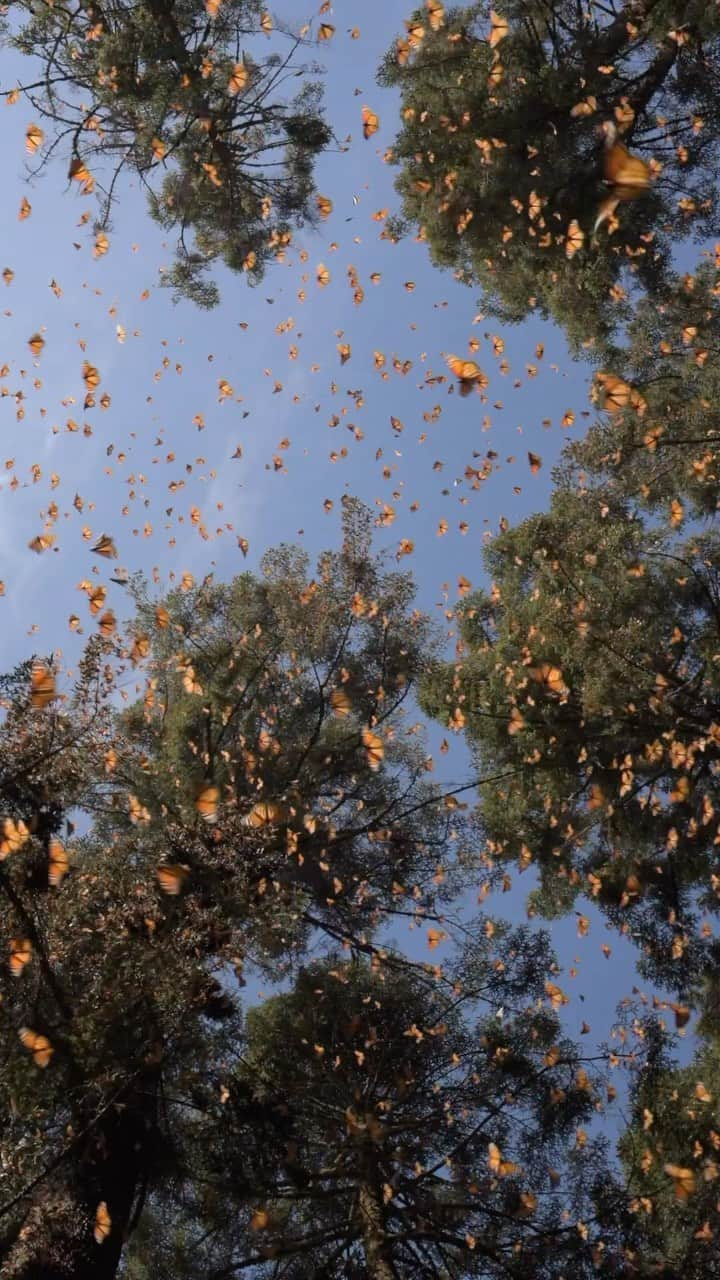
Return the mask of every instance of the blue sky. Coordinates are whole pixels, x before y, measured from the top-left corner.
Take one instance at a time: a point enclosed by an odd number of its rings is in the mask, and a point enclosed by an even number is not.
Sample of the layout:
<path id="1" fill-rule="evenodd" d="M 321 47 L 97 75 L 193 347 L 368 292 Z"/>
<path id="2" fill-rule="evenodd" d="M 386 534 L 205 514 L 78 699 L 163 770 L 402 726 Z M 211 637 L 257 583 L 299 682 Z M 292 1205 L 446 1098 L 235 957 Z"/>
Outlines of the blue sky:
<path id="1" fill-rule="evenodd" d="M 375 67 L 407 17 L 406 1 L 390 0 L 330 13 L 337 37 L 322 47 L 328 114 L 339 139 L 352 135 L 346 152 L 325 154 L 318 167 L 318 189 L 335 203 L 329 221 L 297 236 L 286 263 L 272 268 L 260 288 L 221 271 L 222 305 L 210 314 L 172 302 L 157 273 L 173 256 L 129 181 L 120 191 L 107 256 L 93 258 L 92 201 L 69 190 L 60 164 L 30 184 L 25 171 L 24 135 L 35 115 L 26 103 L 0 107 L 2 256 L 15 275 L 9 288 L 0 282 L 0 386 L 0 547 L 2 668 L 34 651 L 61 650 L 70 667 L 79 650 L 67 618 L 77 613 L 87 635 L 94 625 L 78 583 L 94 574 L 107 583 L 108 567 L 89 552 L 100 533 L 113 534 L 124 569 L 157 570 L 162 584 L 188 570 L 200 578 L 212 569 L 222 580 L 256 563 L 265 548 L 281 541 L 301 541 L 311 554 L 338 542 L 340 498 L 353 492 L 379 511 L 392 506 L 395 520 L 378 531 L 378 544 L 394 550 L 409 537 L 416 551 L 402 562 L 416 574 L 422 607 L 439 616 L 456 601 L 458 577 L 482 584 L 481 547 L 503 516 L 513 523 L 547 503 L 551 468 L 569 434 L 584 430 L 590 369 L 570 360 L 561 333 L 535 318 L 510 329 L 482 317 L 477 294 L 432 267 L 423 244 L 383 242 L 374 213 L 395 208 L 392 171 L 381 158 L 394 136 L 397 108 L 396 96 L 375 86 Z M 607 1036 L 617 1001 L 633 985 L 632 950 L 592 913 L 590 935 L 579 940 L 574 916 L 552 927 L 564 965 L 570 1030 L 590 1022 L 593 1040 Z M 466 354 L 471 337 L 481 340 L 476 358 L 490 377 L 486 403 L 448 393 L 450 385 L 424 385 L 426 374 L 446 372 L 443 353 Z M 112 405 L 84 412 L 83 360 L 96 365 Z M 35 556 L 26 543 L 40 532 L 51 500 L 59 506 L 56 548 Z M 521 919 L 528 878 L 524 877 L 490 909 Z M 498 454 L 488 479 L 474 492 L 464 477 L 467 465 L 479 468 L 489 449 Z M 456 740 L 442 776 L 466 778 L 470 762 Z M 362 138 L 361 109 L 365 103 L 379 114 L 381 129 L 369 142 Z M 356 307 L 347 274 L 353 266 L 366 297 Z M 41 329 L 47 344 L 35 361 L 26 342 Z M 502 374 L 491 337 L 503 338 L 509 372 Z M 123 589 L 110 586 L 108 602 L 124 617 Z M 318 289 L 314 275 L 321 262 L 332 272 L 329 287 Z M 210 536 L 205 542 L 190 521 L 197 507 Z M 532 476 L 526 451 L 541 454 L 544 468 Z M 373 367 L 375 350 L 385 353 L 387 379 Z M 219 380 L 230 382 L 235 394 L 219 404 Z M 351 343 L 352 357 L 341 367 L 337 343 Z M 23 194 L 33 206 L 30 218 L 17 220 Z M 393 370 L 394 356 L 413 365 L 405 376 Z M 246 562 L 237 546 L 238 535 L 250 541 Z M 569 410 L 576 416 L 571 429 L 559 425 Z M 77 226 L 85 209 L 91 209 L 90 225 Z M 605 940 L 613 950 L 607 961 L 599 949 Z M 292 8 L 295 23 L 313 18 Z M 20 389 L 25 418 L 16 419 Z M 362 408 L 347 392 L 362 391 Z M 4 89 L 15 82 L 6 69 Z"/>

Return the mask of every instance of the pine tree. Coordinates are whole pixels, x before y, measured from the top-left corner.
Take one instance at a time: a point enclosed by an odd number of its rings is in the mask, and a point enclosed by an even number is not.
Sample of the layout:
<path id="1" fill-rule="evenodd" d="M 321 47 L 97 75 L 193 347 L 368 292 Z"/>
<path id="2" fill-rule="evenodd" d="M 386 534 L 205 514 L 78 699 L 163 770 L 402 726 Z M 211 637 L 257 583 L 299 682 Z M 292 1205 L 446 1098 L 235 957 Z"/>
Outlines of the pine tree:
<path id="1" fill-rule="evenodd" d="M 672 529 L 680 530 L 692 520 L 714 515 L 720 499 L 720 469 L 718 407 L 719 396 L 717 350 L 720 327 L 716 268 L 706 263 L 694 272 L 672 278 L 662 302 L 651 298 L 641 301 L 629 329 L 627 344 L 616 350 L 607 367 L 612 381 L 602 374 L 595 386 L 595 401 L 605 410 L 582 439 L 568 450 L 566 474 L 572 482 L 581 470 L 596 483 L 605 483 Z"/>
<path id="2" fill-rule="evenodd" d="M 520 320 L 533 309 L 560 322 L 574 348 L 594 342 L 602 351 L 618 325 L 630 318 L 634 296 L 647 290 L 656 295 L 663 285 L 671 243 L 686 236 L 716 234 L 718 136 L 715 103 L 718 79 L 718 18 L 705 4 L 637 0 L 584 7 L 568 0 L 507 0 L 499 17 L 486 2 L 447 10 L 431 1 L 415 11 L 381 67 L 381 82 L 400 89 L 402 126 L 389 158 L 397 164 L 405 225 L 418 226 L 436 264 L 453 268 L 459 279 L 483 288 L 482 304 L 507 320 Z M 612 121 L 632 155 L 656 165 L 644 198 L 622 199 L 614 215 L 593 234 L 599 206 L 611 190 L 603 184 L 601 123 Z"/>
<path id="3" fill-rule="evenodd" d="M 303 552 L 287 546 L 265 556 L 260 575 L 242 574 L 228 585 L 187 583 L 156 604 L 140 595 L 128 655 L 142 665 L 144 694 L 123 719 L 126 753 L 106 779 L 106 800 L 136 834 L 172 896 L 168 900 L 189 929 L 198 926 L 197 945 L 216 946 L 231 959 L 247 954 L 260 963 L 288 960 L 317 928 L 336 940 L 367 938 L 398 915 L 423 909 L 429 922 L 457 885 L 466 848 L 463 814 L 430 778 L 428 757 L 411 698 L 433 652 L 432 628 L 412 603 L 414 588 L 408 575 L 387 571 L 370 552 L 371 514 L 348 502 L 342 550 L 321 556 L 314 576 Z"/>
<path id="4" fill-rule="evenodd" d="M 38 150 L 41 166 L 51 153 L 65 155 L 70 178 L 86 193 L 97 189 L 101 196 L 99 227 L 108 225 L 117 183 L 124 169 L 140 176 L 154 219 L 178 236 L 175 265 L 163 278 L 180 295 L 188 296 L 202 306 L 216 305 L 218 287 L 207 277 L 208 268 L 217 260 L 257 282 L 268 260 L 284 253 L 295 225 L 312 216 L 314 158 L 327 146 L 331 133 L 322 116 L 319 83 L 295 57 L 308 44 L 308 36 L 282 32 L 271 35 L 272 21 L 258 0 L 228 0 L 221 3 L 176 3 L 172 0 L 144 0 L 139 4 L 93 0 L 84 4 L 15 5 L 4 38 L 9 45 L 40 61 L 41 75 L 21 88 L 50 132 L 28 143 Z M 287 84 L 303 76 L 304 84 L 291 98 L 284 95 Z M 267 55 L 262 47 L 268 38 L 278 46 Z"/>
<path id="5" fill-rule="evenodd" d="M 170 1258 L 176 1274 L 229 1277 L 257 1270 L 257 1275 L 378 1280 L 455 1275 L 528 1278 L 608 1274 L 615 1242 L 610 1231 L 601 1244 L 594 1229 L 593 1190 L 609 1178 L 601 1145 L 583 1127 L 601 1103 L 598 1079 L 561 1032 L 553 1002 L 561 997 L 545 937 L 499 925 L 493 939 L 488 921 L 487 938 L 464 963 L 457 984 L 404 963 L 374 964 L 335 956 L 302 970 L 293 989 L 249 1011 L 247 1040 L 201 1140 L 188 1149 L 188 1165 L 195 1168 L 196 1194 L 155 1208 L 167 1228 L 148 1257 L 151 1273 L 164 1280 Z M 265 1169 L 258 1178 L 258 1141 L 249 1097 L 277 1118 L 266 1130 Z M 130 1258 L 130 1276 L 140 1280 L 147 1262 Z"/>
<path id="6" fill-rule="evenodd" d="M 545 914 L 563 914 L 581 893 L 600 904 L 613 922 L 640 945 L 645 969 L 691 1000 L 704 969 L 716 964 L 712 930 L 700 929 L 701 920 L 717 912 L 715 852 L 718 835 L 717 751 L 720 740 L 717 679 L 718 540 L 713 533 L 684 541 L 650 525 L 608 490 L 558 487 L 547 514 L 535 515 L 491 542 L 485 556 L 493 587 L 462 601 L 457 662 L 440 665 L 424 686 L 424 708 L 455 730 L 464 728 L 477 754 L 481 774 L 495 779 L 480 789 L 489 856 L 538 869 L 541 890 L 530 898 Z"/>

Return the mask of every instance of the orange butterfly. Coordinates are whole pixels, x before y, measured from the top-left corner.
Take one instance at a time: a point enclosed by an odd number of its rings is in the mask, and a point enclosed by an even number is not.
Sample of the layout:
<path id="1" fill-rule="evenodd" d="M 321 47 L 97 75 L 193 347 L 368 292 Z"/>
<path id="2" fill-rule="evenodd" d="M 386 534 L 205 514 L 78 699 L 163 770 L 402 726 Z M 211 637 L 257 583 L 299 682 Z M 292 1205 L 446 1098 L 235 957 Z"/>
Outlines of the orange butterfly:
<path id="1" fill-rule="evenodd" d="M 94 1230 L 94 1239 L 98 1245 L 102 1245 L 108 1237 L 111 1230 L 112 1220 L 105 1201 L 101 1201 L 98 1205 L 96 1210 Z"/>
<path id="2" fill-rule="evenodd" d="M 620 202 L 636 199 L 646 194 L 650 184 L 651 176 L 650 166 L 640 157 L 632 154 L 624 144 L 618 141 L 618 131 L 615 122 L 607 120 L 601 126 L 605 141 L 603 156 L 603 171 L 605 183 L 611 187 L 612 191 L 601 204 L 593 230 L 594 234 L 603 223 L 612 217 Z"/>
<path id="3" fill-rule="evenodd" d="M 379 768 L 384 756 L 384 744 L 382 738 L 375 734 L 368 728 L 362 730 L 362 741 L 366 751 L 367 760 L 372 770 L 376 770 Z"/>
<path id="4" fill-rule="evenodd" d="M 54 674 L 50 670 L 46 663 L 37 660 L 33 665 L 31 672 L 31 705 L 33 709 L 45 709 L 56 697 L 56 686 Z"/>
<path id="5" fill-rule="evenodd" d="M 156 869 L 156 878 L 162 891 L 170 896 L 179 896 L 191 869 L 184 864 L 165 864 Z"/>
<path id="6" fill-rule="evenodd" d="M 241 92 L 247 85 L 249 78 L 249 74 L 246 66 L 242 63 L 237 63 L 234 66 L 228 82 L 228 92 L 231 96 L 235 96 Z"/>
<path id="7" fill-rule="evenodd" d="M 379 130 L 379 117 L 366 106 L 362 107 L 363 136 L 367 140 Z"/>
<path id="8" fill-rule="evenodd" d="M 252 828 L 257 829 L 282 822 L 285 816 L 285 811 L 283 806 L 275 802 L 260 802 L 255 805 L 247 816 L 247 825 Z"/>
<path id="9" fill-rule="evenodd" d="M 204 786 L 198 794 L 195 800 L 195 808 L 204 821 L 212 823 L 217 821 L 218 802 L 220 794 L 219 788 L 214 785 Z"/>
<path id="10" fill-rule="evenodd" d="M 477 364 L 471 360 L 464 360 L 457 356 L 451 354 L 446 357 L 446 362 L 451 371 L 459 379 L 461 395 L 466 396 L 476 387 L 480 389 L 488 385 L 489 380 Z"/>
<path id="11" fill-rule="evenodd" d="M 673 1178 L 675 1199 L 685 1203 L 696 1190 L 696 1181 L 694 1171 L 667 1162 L 664 1166 L 664 1172 Z"/>
<path id="12" fill-rule="evenodd" d="M 546 692 L 562 697 L 567 695 L 569 691 L 559 668 L 548 662 L 543 662 L 537 666 L 529 669 L 528 674 L 541 685 Z"/>
<path id="13" fill-rule="evenodd" d="M 53 887 L 59 887 L 70 866 L 68 855 L 62 843 L 56 839 L 51 839 L 49 845 L 49 865 L 48 874 L 49 884 Z"/>
<path id="14" fill-rule="evenodd" d="M 10 945 L 10 952 L 9 965 L 12 976 L 19 977 L 22 973 L 25 967 L 32 960 L 33 950 L 31 942 L 27 939 L 20 939 L 16 938 L 11 940 Z"/>
<path id="15" fill-rule="evenodd" d="M 36 1066 L 43 1069 L 48 1066 L 54 1053 L 54 1049 L 47 1037 L 27 1027 L 22 1027 L 19 1032 L 19 1037 L 24 1047 L 31 1053 Z"/>
<path id="16" fill-rule="evenodd" d="M 31 124 L 27 126 L 26 135 L 26 150 L 29 154 L 33 154 L 42 145 L 44 138 L 44 132 L 37 124 Z"/>
<path id="17" fill-rule="evenodd" d="M 341 689 L 334 689 L 330 696 L 330 702 L 332 709 L 337 716 L 343 718 L 349 716 L 352 710 L 352 703 L 347 693 Z"/>
<path id="18" fill-rule="evenodd" d="M 103 534 L 97 542 L 91 549 L 93 553 L 108 558 L 117 558 L 117 549 L 110 535 Z"/>

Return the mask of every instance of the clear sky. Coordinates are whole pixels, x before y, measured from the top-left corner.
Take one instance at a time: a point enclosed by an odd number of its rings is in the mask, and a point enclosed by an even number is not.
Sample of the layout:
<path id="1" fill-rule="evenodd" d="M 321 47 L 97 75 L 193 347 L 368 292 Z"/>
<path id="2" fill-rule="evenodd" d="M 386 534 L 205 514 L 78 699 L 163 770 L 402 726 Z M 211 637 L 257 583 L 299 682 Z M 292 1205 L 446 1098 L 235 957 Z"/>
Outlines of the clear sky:
<path id="1" fill-rule="evenodd" d="M 456 601 L 459 575 L 480 585 L 483 538 L 495 532 L 502 517 L 514 522 L 547 503 L 551 468 L 568 436 L 585 428 L 590 369 L 570 360 L 561 333 L 536 319 L 510 330 L 483 316 L 477 295 L 431 265 L 424 244 L 383 241 L 381 212 L 394 209 L 393 172 L 382 158 L 396 131 L 397 98 L 374 83 L 379 58 L 401 30 L 408 0 L 374 0 L 329 14 L 337 36 L 322 48 L 329 120 L 346 150 L 328 152 L 318 166 L 318 188 L 335 203 L 327 223 L 297 236 L 285 264 L 272 267 L 260 288 L 221 271 L 222 304 L 210 314 L 173 301 L 159 285 L 158 268 L 173 256 L 129 180 L 120 191 L 106 256 L 93 257 L 93 201 L 69 190 L 63 167 L 54 163 L 38 181 L 27 181 L 24 134 L 34 115 L 28 104 L 0 105 L 0 214 L 4 231 L 1 265 L 16 273 L 9 287 L 0 282 L 0 439 L 0 575 L 6 587 L 0 606 L 3 669 L 30 653 L 61 649 L 70 666 L 79 649 L 67 619 L 77 613 L 86 634 L 95 626 L 78 583 L 94 574 L 107 583 L 108 568 L 89 552 L 101 532 L 113 535 L 124 569 L 203 576 L 211 570 L 222 580 L 256 563 L 268 545 L 300 540 L 311 554 L 338 542 L 340 498 L 355 493 L 386 518 L 377 543 L 396 551 L 402 539 L 413 539 L 415 551 L 401 562 L 416 574 L 422 606 L 436 615 Z M 593 1040 L 607 1034 L 617 1001 L 632 985 L 632 951 L 592 913 L 591 935 L 578 940 L 574 917 L 552 927 L 567 972 L 579 956 L 578 977 L 565 976 L 571 1030 L 590 1022 Z M 472 337 L 481 341 L 476 358 L 490 378 L 486 401 L 451 393 L 452 381 L 428 386 L 426 376 L 447 372 L 442 353 L 466 354 Z M 83 360 L 97 366 L 111 406 L 84 411 Z M 54 547 L 37 556 L 27 548 L 54 500 L 59 509 Z M 522 917 L 526 877 L 494 906 L 498 913 Z M 442 768 L 452 778 L 468 776 L 469 762 L 458 742 Z M 368 142 L 362 138 L 361 109 L 365 103 L 380 115 L 380 132 Z M 465 468 L 480 469 L 489 450 L 496 452 L 489 477 L 473 491 Z M 111 585 L 108 601 L 121 619 L 126 613 L 123 590 Z M 40 330 L 47 344 L 38 360 L 29 351 L 28 338 Z M 332 275 L 328 287 L 318 289 L 315 270 L 323 262 Z M 355 306 L 349 268 L 364 290 L 364 301 Z M 529 471 L 528 449 L 543 457 L 540 473 Z M 341 366 L 337 343 L 350 343 L 352 356 Z M 17 219 L 23 195 L 33 207 L 28 219 Z M 209 535 L 204 541 L 191 518 L 195 508 Z M 219 381 L 225 379 L 234 391 L 220 404 Z M 296 24 L 314 16 L 290 5 Z M 504 355 L 493 354 L 493 336 L 504 341 Z M 238 547 L 238 535 L 250 542 L 246 561 Z M 385 371 L 375 368 L 375 352 L 385 353 Z M 613 952 L 606 961 L 599 946 L 607 940 Z M 14 84 L 6 61 L 3 89 Z M 410 370 L 395 372 L 394 357 Z M 88 208 L 91 222 L 77 225 Z M 560 426 L 569 411 L 574 425 Z"/>

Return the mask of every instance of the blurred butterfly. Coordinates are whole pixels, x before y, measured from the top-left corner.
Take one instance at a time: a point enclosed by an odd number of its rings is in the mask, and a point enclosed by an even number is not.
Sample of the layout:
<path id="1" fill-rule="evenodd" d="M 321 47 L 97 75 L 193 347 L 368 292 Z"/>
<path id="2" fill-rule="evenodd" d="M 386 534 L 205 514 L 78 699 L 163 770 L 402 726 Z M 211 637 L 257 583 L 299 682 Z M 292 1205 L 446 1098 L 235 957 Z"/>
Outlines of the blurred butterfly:
<path id="1" fill-rule="evenodd" d="M 330 696 L 330 702 L 333 712 L 339 717 L 344 718 L 351 714 L 352 707 L 352 703 L 347 693 L 341 689 L 334 689 Z"/>
<path id="2" fill-rule="evenodd" d="M 27 1027 L 22 1027 L 19 1032 L 19 1037 L 24 1047 L 31 1053 L 36 1066 L 43 1069 L 48 1066 L 55 1050 L 47 1037 Z"/>
<path id="3" fill-rule="evenodd" d="M 190 872 L 190 868 L 184 864 L 166 864 L 158 867 L 156 871 L 156 878 L 162 891 L 170 896 L 178 896 L 181 892 L 185 882 Z"/>
<path id="4" fill-rule="evenodd" d="M 249 78 L 248 70 L 243 63 L 238 63 L 234 66 L 227 85 L 228 92 L 231 96 L 235 96 L 245 88 L 248 82 Z"/>
<path id="5" fill-rule="evenodd" d="M 379 128 L 379 119 L 376 113 L 370 110 L 367 106 L 363 106 L 362 111 L 363 135 L 366 140 L 375 134 Z"/>
<path id="6" fill-rule="evenodd" d="M 246 819 L 247 825 L 252 828 L 257 829 L 282 822 L 285 816 L 285 811 L 283 806 L 275 802 L 259 802 L 250 811 Z"/>
<path id="7" fill-rule="evenodd" d="M 618 141 L 618 131 L 615 123 L 609 120 L 602 123 L 602 131 L 605 141 L 603 156 L 603 171 L 605 183 L 611 186 L 612 191 L 601 204 L 593 230 L 594 234 L 604 221 L 609 220 L 614 214 L 620 202 L 636 199 L 646 194 L 650 184 L 651 171 L 649 165 L 640 157 L 632 154 L 624 144 Z"/>
<path id="8" fill-rule="evenodd" d="M 569 691 L 559 668 L 548 662 L 543 662 L 536 667 L 530 668 L 528 672 L 529 676 L 540 684 L 546 692 L 559 696 L 566 696 Z"/>
<path id="9" fill-rule="evenodd" d="M 384 745 L 383 740 L 369 729 L 365 728 L 362 732 L 362 741 L 365 748 L 367 760 L 372 770 L 376 770 L 379 768 L 384 756 Z"/>
<path id="10" fill-rule="evenodd" d="M 575 218 L 569 223 L 565 244 L 565 248 L 566 256 L 569 260 L 573 258 L 578 251 L 582 249 L 585 239 L 585 234 Z"/>
<path id="11" fill-rule="evenodd" d="M 204 786 L 195 799 L 195 808 L 204 821 L 214 823 L 217 819 L 218 802 L 220 794 L 219 788 L 214 785 Z"/>
<path id="12" fill-rule="evenodd" d="M 105 1201 L 101 1201 L 98 1205 L 96 1210 L 94 1230 L 94 1239 L 98 1245 L 102 1245 L 108 1237 L 111 1231 L 112 1220 Z"/>
<path id="13" fill-rule="evenodd" d="M 11 939 L 10 946 L 9 966 L 12 976 L 19 977 L 22 973 L 25 967 L 32 960 L 33 950 L 31 942 L 27 939 L 16 939 Z"/>
<path id="14" fill-rule="evenodd" d="M 48 549 L 53 545 L 56 539 L 54 534 L 46 533 L 48 534 L 38 535 L 28 543 L 28 548 L 39 554 Z"/>
<path id="15" fill-rule="evenodd" d="M 668 1163 L 664 1167 L 664 1172 L 673 1179 L 675 1199 L 685 1203 L 696 1190 L 695 1173 L 690 1169 Z"/>
<path id="16" fill-rule="evenodd" d="M 69 859 L 66 850 L 59 840 L 51 839 L 49 845 L 49 865 L 48 874 L 49 884 L 53 887 L 59 887 L 70 866 Z"/>
<path id="17" fill-rule="evenodd" d="M 110 535 L 103 534 L 97 542 L 91 549 L 93 553 L 108 558 L 117 558 L 117 549 Z"/>
<path id="18" fill-rule="evenodd" d="M 15 821 L 10 818 L 5 818 L 2 822 L 2 833 L 0 837 L 0 861 L 4 860 L 8 855 L 19 851 L 30 838 L 30 833 L 28 828 L 22 820 Z"/>
<path id="19" fill-rule="evenodd" d="M 45 346 L 45 341 L 40 333 L 36 333 L 32 335 L 28 341 L 28 345 L 33 355 L 40 356 Z"/>
<path id="20" fill-rule="evenodd" d="M 33 154 L 42 145 L 44 138 L 44 131 L 36 124 L 31 124 L 27 126 L 26 135 L 26 150 L 29 154 Z"/>
<path id="21" fill-rule="evenodd" d="M 465 397 L 476 387 L 481 388 L 486 387 L 489 382 L 488 378 L 474 361 L 464 360 L 457 356 L 451 354 L 446 357 L 446 363 L 453 374 L 458 378 L 460 386 L 460 394 Z"/>
<path id="22" fill-rule="evenodd" d="M 31 688 L 30 697 L 32 709 L 44 709 L 57 697 L 55 677 L 45 662 L 35 661 L 31 670 Z"/>
<path id="23" fill-rule="evenodd" d="M 516 1164 L 512 1162 L 503 1160 L 502 1153 L 495 1143 L 492 1142 L 488 1144 L 488 1162 L 491 1172 L 501 1177 L 509 1176 L 521 1172 L 520 1167 Z"/>

